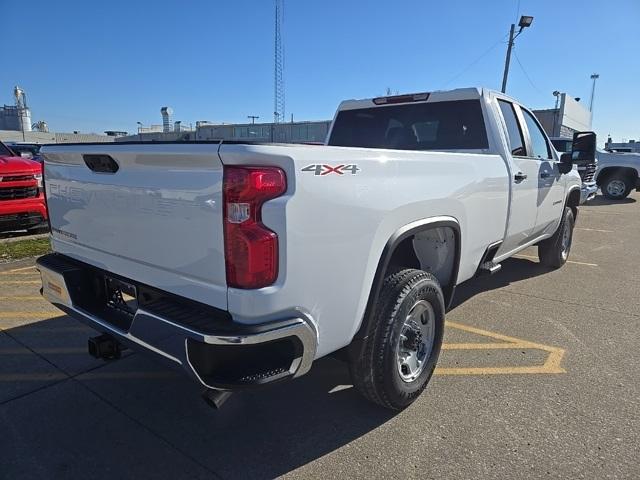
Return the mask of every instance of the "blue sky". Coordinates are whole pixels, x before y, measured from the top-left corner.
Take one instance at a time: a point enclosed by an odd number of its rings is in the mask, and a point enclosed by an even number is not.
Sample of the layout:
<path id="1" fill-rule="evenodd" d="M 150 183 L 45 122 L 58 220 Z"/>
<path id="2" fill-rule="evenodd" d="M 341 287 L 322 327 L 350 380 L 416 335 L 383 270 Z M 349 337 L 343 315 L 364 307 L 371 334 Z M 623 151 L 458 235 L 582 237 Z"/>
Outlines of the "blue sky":
<path id="1" fill-rule="evenodd" d="M 552 90 L 563 90 L 588 102 L 591 88 L 590 73 L 599 72 L 594 111 L 594 126 L 602 141 L 609 132 L 616 138 L 640 138 L 640 0 L 440 0 L 285 0 L 284 46 L 287 118 L 310 120 L 331 118 L 339 100 L 382 95 L 387 87 L 400 92 L 424 91 L 465 86 L 500 87 L 509 25 L 521 14 L 534 15 L 534 24 L 517 39 L 507 92 L 533 108 L 552 108 L 554 101 Z M 0 0 L 0 16 L 3 20 L 0 55 L 5 64 L 0 77 L 0 103 L 12 103 L 12 87 L 19 83 L 26 91 L 34 120 L 46 120 L 52 130 L 95 132 L 111 129 L 136 131 L 136 122 L 160 123 L 160 106 L 171 105 L 176 121 L 246 122 L 247 115 L 260 115 L 260 121 L 273 118 L 273 4 L 272 0 L 108 1 L 48 1 Z"/>

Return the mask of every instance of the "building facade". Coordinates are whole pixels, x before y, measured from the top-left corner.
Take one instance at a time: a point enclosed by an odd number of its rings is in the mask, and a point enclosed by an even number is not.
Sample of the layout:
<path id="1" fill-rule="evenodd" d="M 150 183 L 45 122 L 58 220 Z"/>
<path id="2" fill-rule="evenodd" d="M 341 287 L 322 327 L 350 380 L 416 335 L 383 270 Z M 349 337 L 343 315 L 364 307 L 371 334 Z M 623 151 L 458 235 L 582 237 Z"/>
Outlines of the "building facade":
<path id="1" fill-rule="evenodd" d="M 559 137 L 572 138 L 574 133 L 580 131 L 590 131 L 592 128 L 592 114 L 582 103 L 564 93 L 560 93 L 558 100 L 558 108 L 538 110 L 533 110 L 533 112 L 538 119 L 548 135 L 551 137 Z"/>
<path id="2" fill-rule="evenodd" d="M 605 149 L 609 151 L 619 152 L 626 153 L 640 153 L 640 141 L 632 140 L 625 142 L 613 142 L 610 136 L 605 144 Z"/>
<path id="3" fill-rule="evenodd" d="M 216 124 L 201 122 L 197 122 L 195 131 L 184 130 L 168 132 L 146 131 L 142 129 L 135 135 L 120 136 L 115 138 L 115 142 L 132 141 L 217 141 L 221 140 L 261 142 L 292 143 L 324 143 L 331 124 L 330 120 L 324 121 L 309 121 L 284 123 Z"/>

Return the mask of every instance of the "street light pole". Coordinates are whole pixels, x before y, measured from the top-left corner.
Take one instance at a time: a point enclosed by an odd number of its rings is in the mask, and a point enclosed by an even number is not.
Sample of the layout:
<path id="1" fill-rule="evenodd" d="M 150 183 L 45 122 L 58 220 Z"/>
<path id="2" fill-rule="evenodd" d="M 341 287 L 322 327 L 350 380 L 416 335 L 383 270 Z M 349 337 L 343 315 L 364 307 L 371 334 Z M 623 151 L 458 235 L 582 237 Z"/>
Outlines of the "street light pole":
<path id="1" fill-rule="evenodd" d="M 259 116 L 253 115 L 248 115 L 247 118 L 251 119 L 252 122 L 250 123 L 255 124 L 255 120 L 260 118 Z"/>
<path id="2" fill-rule="evenodd" d="M 558 107 L 559 109 L 559 99 L 561 94 L 562 93 L 557 90 L 553 92 L 554 97 L 556 98 L 555 103 L 554 115 L 553 120 L 553 127 L 552 132 L 553 136 L 560 136 L 556 131 L 557 120 L 559 112 Z"/>
<path id="3" fill-rule="evenodd" d="M 518 26 L 520 27 L 519 33 L 515 33 L 515 24 L 511 24 L 507 52 L 505 62 L 505 66 L 503 76 L 501 92 L 506 94 L 506 89 L 509 70 L 510 64 L 511 55 L 514 44 L 515 39 L 521 34 L 524 28 L 531 26 L 534 17 L 528 16 L 521 16 Z"/>
<path id="4" fill-rule="evenodd" d="M 593 73 L 590 77 L 593 81 L 591 94 L 589 110 L 591 112 L 593 111 L 593 107 L 594 101 L 595 91 L 596 81 L 599 77 L 599 74 Z"/>

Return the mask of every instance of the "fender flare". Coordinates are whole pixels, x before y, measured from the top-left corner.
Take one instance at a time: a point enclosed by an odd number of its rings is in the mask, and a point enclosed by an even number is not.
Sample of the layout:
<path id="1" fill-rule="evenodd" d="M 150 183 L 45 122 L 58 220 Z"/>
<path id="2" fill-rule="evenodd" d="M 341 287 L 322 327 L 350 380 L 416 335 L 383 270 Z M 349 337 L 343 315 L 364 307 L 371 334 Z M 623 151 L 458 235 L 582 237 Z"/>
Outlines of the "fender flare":
<path id="1" fill-rule="evenodd" d="M 359 355 L 360 349 L 373 330 L 372 320 L 375 314 L 376 305 L 383 285 L 385 273 L 396 249 L 405 239 L 419 232 L 435 228 L 448 227 L 453 231 L 456 245 L 451 284 L 446 286 L 443 291 L 447 308 L 451 303 L 453 298 L 459 270 L 461 251 L 461 231 L 459 222 L 453 217 L 447 216 L 439 216 L 415 221 L 401 227 L 393 233 L 385 245 L 379 260 L 372 284 L 362 320 L 359 328 L 353 338 L 349 347 L 350 355 Z"/>

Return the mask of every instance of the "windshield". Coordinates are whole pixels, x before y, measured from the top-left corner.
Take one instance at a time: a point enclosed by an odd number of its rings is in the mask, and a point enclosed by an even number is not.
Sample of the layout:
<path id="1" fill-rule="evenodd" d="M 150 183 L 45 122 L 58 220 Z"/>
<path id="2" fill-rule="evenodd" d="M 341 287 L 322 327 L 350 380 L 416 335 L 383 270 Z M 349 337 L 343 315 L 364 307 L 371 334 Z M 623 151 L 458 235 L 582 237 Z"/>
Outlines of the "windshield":
<path id="1" fill-rule="evenodd" d="M 14 153 L 5 145 L 1 142 L 0 143 L 0 156 L 14 156 Z"/>
<path id="2" fill-rule="evenodd" d="M 338 115 L 328 145 L 339 146 L 412 150 L 455 150 L 484 149 L 489 148 L 481 106 L 479 100 L 462 100 L 441 102 L 408 104 L 341 111 Z"/>

